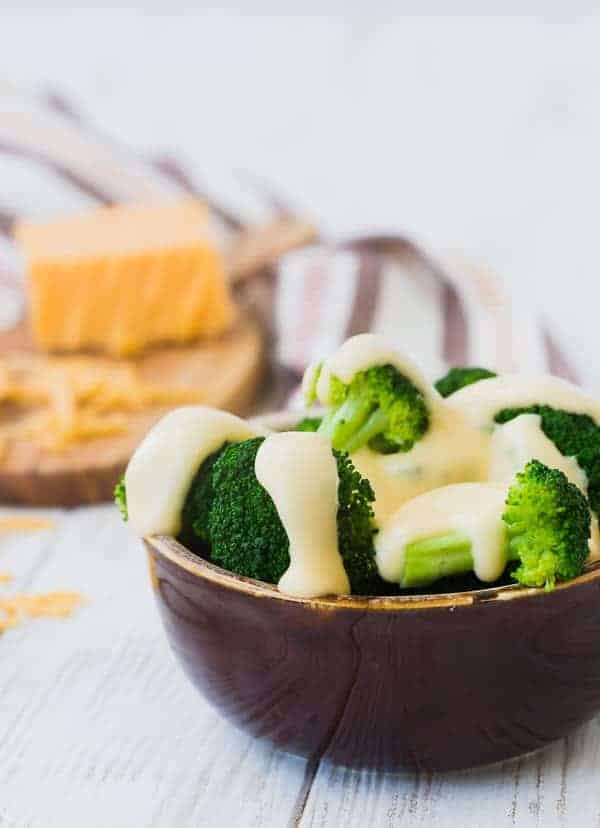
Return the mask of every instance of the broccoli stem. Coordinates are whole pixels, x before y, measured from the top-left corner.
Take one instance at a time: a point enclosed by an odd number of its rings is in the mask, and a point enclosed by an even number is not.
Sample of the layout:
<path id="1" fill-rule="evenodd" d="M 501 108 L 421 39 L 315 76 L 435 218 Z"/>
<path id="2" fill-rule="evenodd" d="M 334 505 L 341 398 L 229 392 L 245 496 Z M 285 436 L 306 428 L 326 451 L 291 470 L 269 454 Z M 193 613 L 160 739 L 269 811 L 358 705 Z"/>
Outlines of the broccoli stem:
<path id="1" fill-rule="evenodd" d="M 379 407 L 374 408 L 373 403 L 363 396 L 351 394 L 332 414 L 326 415 L 321 424 L 318 431 L 327 435 L 331 440 L 334 449 L 351 453 L 356 451 L 378 435 L 385 431 L 389 424 L 389 418 Z"/>
<path id="2" fill-rule="evenodd" d="M 379 434 L 387 429 L 389 421 L 388 416 L 380 409 L 375 409 L 370 415 L 360 428 L 346 441 L 344 450 L 352 454 Z"/>
<path id="3" fill-rule="evenodd" d="M 473 570 L 473 560 L 471 552 L 471 542 L 470 538 L 459 533 L 451 533 L 428 538 L 406 544 L 404 568 L 400 585 L 407 588 L 427 586 L 444 577 L 465 574 Z"/>
<path id="4" fill-rule="evenodd" d="M 471 551 L 471 541 L 469 537 L 460 533 L 455 532 L 427 538 L 407 544 L 405 552 L 405 562 L 400 587 L 409 588 L 428 586 L 441 578 L 468 574 L 473 571 L 474 562 Z M 507 549 L 507 561 L 518 559 L 518 553 L 508 544 Z"/>
<path id="5" fill-rule="evenodd" d="M 347 443 L 368 419 L 372 409 L 372 403 L 364 397 L 349 395 L 345 401 L 331 414 L 324 418 L 318 431 L 327 435 L 331 440 L 333 449 L 345 451 Z"/>

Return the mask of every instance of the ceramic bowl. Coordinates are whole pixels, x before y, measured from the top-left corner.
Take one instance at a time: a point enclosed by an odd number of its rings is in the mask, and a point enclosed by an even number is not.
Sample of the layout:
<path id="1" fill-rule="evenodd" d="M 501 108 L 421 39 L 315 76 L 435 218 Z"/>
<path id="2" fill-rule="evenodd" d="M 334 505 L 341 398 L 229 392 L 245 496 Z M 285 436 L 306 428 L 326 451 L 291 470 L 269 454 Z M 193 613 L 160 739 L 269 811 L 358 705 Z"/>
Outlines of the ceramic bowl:
<path id="1" fill-rule="evenodd" d="M 550 593 L 513 586 L 451 594 L 386 598 L 338 597 L 306 600 L 283 595 L 273 586 L 236 576 L 198 558 L 170 537 L 147 539 L 152 581 L 169 641 L 179 661 L 194 684 L 221 713 L 237 725 L 287 751 L 315 759 L 323 757 L 348 766 L 399 771 L 405 769 L 456 770 L 500 761 L 542 748 L 600 711 L 600 564 Z"/>

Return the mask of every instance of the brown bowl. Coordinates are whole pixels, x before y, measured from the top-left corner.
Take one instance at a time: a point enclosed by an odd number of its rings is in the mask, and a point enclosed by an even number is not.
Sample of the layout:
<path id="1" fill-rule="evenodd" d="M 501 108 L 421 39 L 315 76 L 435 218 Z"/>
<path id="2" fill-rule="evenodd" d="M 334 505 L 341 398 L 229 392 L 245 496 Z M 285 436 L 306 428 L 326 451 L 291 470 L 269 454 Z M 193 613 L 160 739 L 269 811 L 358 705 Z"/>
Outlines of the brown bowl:
<path id="1" fill-rule="evenodd" d="M 337 597 L 307 600 L 283 595 L 273 586 L 236 576 L 197 558 L 171 537 L 147 539 L 152 580 L 171 647 L 195 686 L 232 722 L 290 752 L 351 766 L 398 771 L 403 769 L 448 770 L 467 768 L 500 761 L 542 748 L 600 711 L 600 564 L 551 592 L 509 586 L 463 593 L 389 598 Z"/>

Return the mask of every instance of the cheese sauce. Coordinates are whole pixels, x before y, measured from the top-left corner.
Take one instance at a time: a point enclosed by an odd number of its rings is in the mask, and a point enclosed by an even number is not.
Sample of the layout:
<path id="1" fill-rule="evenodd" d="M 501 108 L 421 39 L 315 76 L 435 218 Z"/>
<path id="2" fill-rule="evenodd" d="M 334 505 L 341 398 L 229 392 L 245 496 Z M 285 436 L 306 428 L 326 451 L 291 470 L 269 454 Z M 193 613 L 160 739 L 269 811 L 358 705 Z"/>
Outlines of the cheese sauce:
<path id="1" fill-rule="evenodd" d="M 316 387 L 317 396 L 322 404 L 327 405 L 330 401 L 330 377 L 335 376 L 348 385 L 355 375 L 371 367 L 390 364 L 395 367 L 421 391 L 430 405 L 441 400 L 440 395 L 427 381 L 413 360 L 401 354 L 380 337 L 373 334 L 360 334 L 345 341 L 341 347 L 323 363 Z M 315 366 L 313 366 L 306 383 L 306 391 L 314 379 Z"/>
<path id="2" fill-rule="evenodd" d="M 225 412 L 201 406 L 190 406 L 173 410 L 157 423 L 137 448 L 128 465 L 125 476 L 129 521 L 135 531 L 142 536 L 157 535 L 177 535 L 181 527 L 181 514 L 185 498 L 195 474 L 205 459 L 226 442 L 244 440 L 257 435 L 257 430 L 240 418 Z"/>
<path id="3" fill-rule="evenodd" d="M 451 532 L 457 532 L 470 538 L 475 575 L 482 581 L 491 582 L 500 577 L 507 564 L 505 527 L 502 521 L 506 491 L 505 487 L 491 484 L 475 483 L 461 483 L 432 490 L 407 502 L 394 514 L 385 527 L 376 537 L 376 559 L 380 574 L 387 581 L 397 583 L 401 580 L 404 568 L 406 546 L 414 541 Z"/>
<path id="4" fill-rule="evenodd" d="M 255 465 L 256 477 L 272 498 L 289 540 L 290 565 L 278 584 L 281 592 L 300 597 L 315 597 L 330 594 L 350 593 L 350 584 L 339 553 L 337 535 L 338 485 L 337 465 L 328 440 L 320 434 L 285 432 L 266 437 L 257 454 Z"/>
<path id="5" fill-rule="evenodd" d="M 376 495 L 374 510 L 377 523 L 381 528 L 404 502 L 434 488 L 464 481 L 484 481 L 487 477 L 489 458 L 489 436 L 468 423 L 462 415 L 439 404 L 434 411 L 429 429 L 423 438 L 408 452 L 400 452 L 388 455 L 379 454 L 365 446 L 352 455 L 352 461 L 363 476 L 370 480 Z"/>
<path id="6" fill-rule="evenodd" d="M 497 426 L 492 433 L 490 440 L 491 449 L 490 454 L 489 479 L 509 486 L 516 475 L 531 459 L 535 459 L 549 467 L 561 470 L 569 480 L 584 492 L 587 492 L 587 477 L 575 458 L 562 455 L 551 440 L 543 432 L 541 426 L 541 416 L 533 414 L 523 414 L 504 424 Z"/>
<path id="7" fill-rule="evenodd" d="M 574 484 L 587 493 L 587 477 L 573 457 L 564 457 L 542 431 L 539 415 L 522 415 L 503 425 L 494 425 L 494 415 L 503 408 L 544 404 L 600 419 L 600 404 L 567 382 L 551 376 L 508 375 L 484 380 L 464 388 L 445 401 L 430 387 L 412 361 L 401 356 L 378 337 L 366 333 L 349 340 L 323 364 L 316 386 L 318 399 L 327 405 L 332 375 L 348 384 L 356 373 L 375 365 L 392 364 L 422 390 L 430 411 L 430 428 L 410 452 L 382 455 L 363 447 L 351 456 L 359 472 L 370 481 L 376 493 L 375 516 L 379 531 L 375 539 L 378 569 L 383 578 L 394 583 L 402 578 L 406 545 L 416 540 L 455 531 L 471 538 L 475 574 L 481 581 L 496 581 L 506 566 L 505 530 L 502 518 L 507 491 L 516 474 L 531 458 L 563 471 Z M 256 456 L 256 477 L 272 498 L 290 542 L 290 565 L 278 584 L 283 593 L 303 597 L 349 593 L 350 586 L 337 545 L 338 484 L 337 467 L 327 437 L 317 433 L 269 433 Z M 131 459 L 125 478 L 130 523 L 140 535 L 179 533 L 183 503 L 193 477 L 204 460 L 226 442 L 243 440 L 266 432 L 230 414 L 198 406 L 172 411 L 148 434 Z M 600 534 L 596 518 L 592 519 L 591 559 L 600 558 Z M 314 384 L 314 368 L 304 382 Z"/>
<path id="8" fill-rule="evenodd" d="M 586 395 L 581 389 L 562 379 L 548 375 L 508 374 L 475 383 L 456 392 L 447 402 L 471 421 L 473 425 L 485 431 L 491 430 L 489 479 L 509 485 L 516 472 L 521 470 L 529 460 L 536 459 L 552 468 L 557 468 L 564 472 L 568 479 L 587 495 L 588 480 L 584 470 L 580 468 L 575 458 L 562 455 L 541 429 L 541 418 L 537 415 L 522 414 L 505 424 L 493 426 L 494 415 L 503 408 L 524 407 L 541 404 L 578 414 L 586 414 L 600 423 L 600 402 Z M 591 513 L 590 561 L 600 560 L 600 533 L 597 516 Z"/>
<path id="9" fill-rule="evenodd" d="M 600 422 L 600 402 L 589 397 L 581 389 L 562 379 L 549 375 L 506 374 L 500 376 L 479 381 L 460 390 L 446 400 L 447 404 L 461 412 L 477 427 L 484 428 L 492 425 L 496 413 L 505 408 L 522 407 L 538 404 L 543 404 L 575 413 L 586 414 Z"/>

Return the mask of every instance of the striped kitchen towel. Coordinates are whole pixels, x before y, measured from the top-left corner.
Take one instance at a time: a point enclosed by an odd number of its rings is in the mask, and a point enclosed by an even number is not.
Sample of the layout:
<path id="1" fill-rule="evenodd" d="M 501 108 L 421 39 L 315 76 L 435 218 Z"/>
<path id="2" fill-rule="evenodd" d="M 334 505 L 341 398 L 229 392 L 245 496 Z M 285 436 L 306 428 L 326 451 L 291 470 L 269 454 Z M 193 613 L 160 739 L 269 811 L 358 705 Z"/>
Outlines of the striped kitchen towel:
<path id="1" fill-rule="evenodd" d="M 278 362 L 293 369 L 297 377 L 308 363 L 330 353 L 347 337 L 365 331 L 378 332 L 413 357 L 432 380 L 441 375 L 448 365 L 480 365 L 502 372 L 552 373 L 578 383 L 578 376 L 551 333 L 533 313 L 514 307 L 503 289 L 501 281 L 487 268 L 454 256 L 435 254 L 405 237 L 372 235 L 329 245 L 323 244 L 288 254 L 279 263 L 279 287 L 276 306 L 277 329 L 280 333 L 277 343 Z"/>
<path id="2" fill-rule="evenodd" d="M 401 235 L 373 236 L 321 242 L 281 256 L 265 278 L 265 268 L 258 268 L 253 279 L 263 279 L 270 296 L 266 304 L 273 343 L 277 395 L 267 394 L 270 405 L 291 400 L 307 363 L 334 350 L 347 336 L 366 331 L 378 332 L 415 357 L 433 380 L 450 364 L 479 364 L 501 371 L 548 371 L 577 382 L 578 377 L 549 332 L 533 315 L 514 309 L 503 290 L 501 282 L 487 269 L 459 259 L 440 256 Z M 256 181 L 254 209 L 241 212 L 224 207 L 216 197 L 201 190 L 180 160 L 162 157 L 143 158 L 90 126 L 72 104 L 56 94 L 28 96 L 0 86 L 0 179 L 3 183 L 0 206 L 0 326 L 11 326 L 24 310 L 20 288 L 21 270 L 10 239 L 12 226 L 19 217 L 46 217 L 99 204 L 153 200 L 184 191 L 207 199 L 226 236 L 238 234 L 257 221 L 256 204 L 260 202 L 261 221 L 266 211 L 282 217 L 290 209 Z"/>

